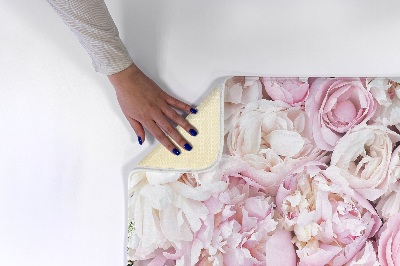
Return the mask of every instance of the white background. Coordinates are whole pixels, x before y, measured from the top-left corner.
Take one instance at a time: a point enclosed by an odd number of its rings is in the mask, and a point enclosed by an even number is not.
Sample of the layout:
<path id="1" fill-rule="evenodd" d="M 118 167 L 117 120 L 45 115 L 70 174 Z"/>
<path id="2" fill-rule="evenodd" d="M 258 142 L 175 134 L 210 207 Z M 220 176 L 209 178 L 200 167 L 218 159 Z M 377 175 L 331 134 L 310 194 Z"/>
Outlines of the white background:
<path id="1" fill-rule="evenodd" d="M 90 58 L 72 33 L 46 1 L 0 0 L 0 265 L 28 265 L 32 266 L 61 265 L 125 265 L 126 235 L 126 191 L 128 174 L 156 142 L 151 138 L 141 147 L 119 108 L 113 89 L 105 75 L 94 72 Z M 235 75 L 293 76 L 400 76 L 400 1 L 321 1 L 284 1 L 216 0 L 209 1 L 175 0 L 110 0 L 106 2 L 123 39 L 137 65 L 167 92 L 195 105 L 226 76 Z"/>

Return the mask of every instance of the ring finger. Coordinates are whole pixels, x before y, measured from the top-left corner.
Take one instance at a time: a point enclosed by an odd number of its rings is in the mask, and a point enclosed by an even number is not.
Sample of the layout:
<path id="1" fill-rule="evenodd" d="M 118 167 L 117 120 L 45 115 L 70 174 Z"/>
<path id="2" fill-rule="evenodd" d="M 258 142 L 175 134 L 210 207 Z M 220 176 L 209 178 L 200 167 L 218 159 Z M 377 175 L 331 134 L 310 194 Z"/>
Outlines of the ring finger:
<path id="1" fill-rule="evenodd" d="M 192 147 L 171 123 L 167 119 L 163 113 L 161 115 L 157 115 L 156 121 L 155 121 L 165 133 L 171 137 L 175 142 L 183 148 L 189 151 L 193 148 Z"/>
<path id="2" fill-rule="evenodd" d="M 145 126 L 154 137 L 173 154 L 178 155 L 180 154 L 180 152 L 177 148 L 172 142 L 160 128 L 159 126 L 155 121 L 151 120 L 151 121 L 146 122 Z"/>

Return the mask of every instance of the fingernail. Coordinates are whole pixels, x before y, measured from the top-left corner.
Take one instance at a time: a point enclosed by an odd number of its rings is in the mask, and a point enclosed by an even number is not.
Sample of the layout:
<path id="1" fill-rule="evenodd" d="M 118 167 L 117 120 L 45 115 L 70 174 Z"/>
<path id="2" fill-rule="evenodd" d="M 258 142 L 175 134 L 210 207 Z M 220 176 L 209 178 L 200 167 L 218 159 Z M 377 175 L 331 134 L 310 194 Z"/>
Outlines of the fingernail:
<path id="1" fill-rule="evenodd" d="M 184 148 L 188 151 L 190 151 L 192 148 L 193 147 L 189 144 L 187 142 L 184 146 Z"/>
<path id="2" fill-rule="evenodd" d="M 180 153 L 180 151 L 176 148 L 175 148 L 172 150 L 174 154 L 178 156 Z"/>
<path id="3" fill-rule="evenodd" d="M 143 142 L 142 141 L 141 137 L 139 135 L 138 137 L 138 141 L 141 146 Z"/>
<path id="4" fill-rule="evenodd" d="M 194 114 L 198 113 L 197 112 L 197 110 L 193 108 L 190 108 L 190 112 Z"/>
<path id="5" fill-rule="evenodd" d="M 190 129 L 189 132 L 192 136 L 196 136 L 197 134 L 197 133 L 194 129 Z"/>

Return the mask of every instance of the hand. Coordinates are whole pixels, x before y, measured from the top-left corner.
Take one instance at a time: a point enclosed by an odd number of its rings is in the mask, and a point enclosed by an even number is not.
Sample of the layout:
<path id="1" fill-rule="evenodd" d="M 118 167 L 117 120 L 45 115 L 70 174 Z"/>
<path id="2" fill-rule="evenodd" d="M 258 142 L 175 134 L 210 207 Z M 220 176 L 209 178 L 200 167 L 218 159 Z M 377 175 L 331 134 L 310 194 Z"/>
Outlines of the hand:
<path id="1" fill-rule="evenodd" d="M 144 127 L 163 145 L 170 151 L 176 155 L 180 155 L 180 151 L 166 135 L 167 134 L 179 145 L 187 150 L 191 150 L 192 146 L 187 142 L 167 118 L 179 125 L 193 136 L 197 136 L 197 132 L 191 124 L 174 110 L 172 107 L 183 110 L 186 112 L 197 113 L 197 110 L 193 108 L 189 105 L 169 95 L 165 92 L 152 80 L 148 77 L 133 63 L 130 67 L 118 73 L 107 76 L 115 89 L 118 101 L 123 112 L 136 134 L 140 145 L 145 141 L 145 134 Z"/>

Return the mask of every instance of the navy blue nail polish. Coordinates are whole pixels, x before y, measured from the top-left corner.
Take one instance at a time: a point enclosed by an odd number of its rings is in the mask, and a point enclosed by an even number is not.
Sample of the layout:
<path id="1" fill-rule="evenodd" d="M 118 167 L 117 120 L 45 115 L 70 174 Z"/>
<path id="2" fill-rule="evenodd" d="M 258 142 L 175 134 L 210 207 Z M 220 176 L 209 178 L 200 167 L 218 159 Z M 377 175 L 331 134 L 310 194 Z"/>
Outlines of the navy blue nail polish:
<path id="1" fill-rule="evenodd" d="M 189 144 L 187 142 L 184 146 L 184 148 L 188 151 L 190 151 L 192 148 L 193 147 Z"/>
<path id="2" fill-rule="evenodd" d="M 189 132 L 192 136 L 196 136 L 197 134 L 197 133 L 194 129 L 190 129 Z"/>
<path id="3" fill-rule="evenodd" d="M 141 137 L 139 135 L 138 137 L 138 141 L 141 146 L 143 142 L 142 141 Z"/>
<path id="4" fill-rule="evenodd" d="M 176 148 L 175 148 L 172 150 L 175 155 L 179 155 L 180 153 L 180 151 Z"/>
<path id="5" fill-rule="evenodd" d="M 197 110 L 193 108 L 190 108 L 190 112 L 194 114 L 198 113 L 197 112 Z"/>

